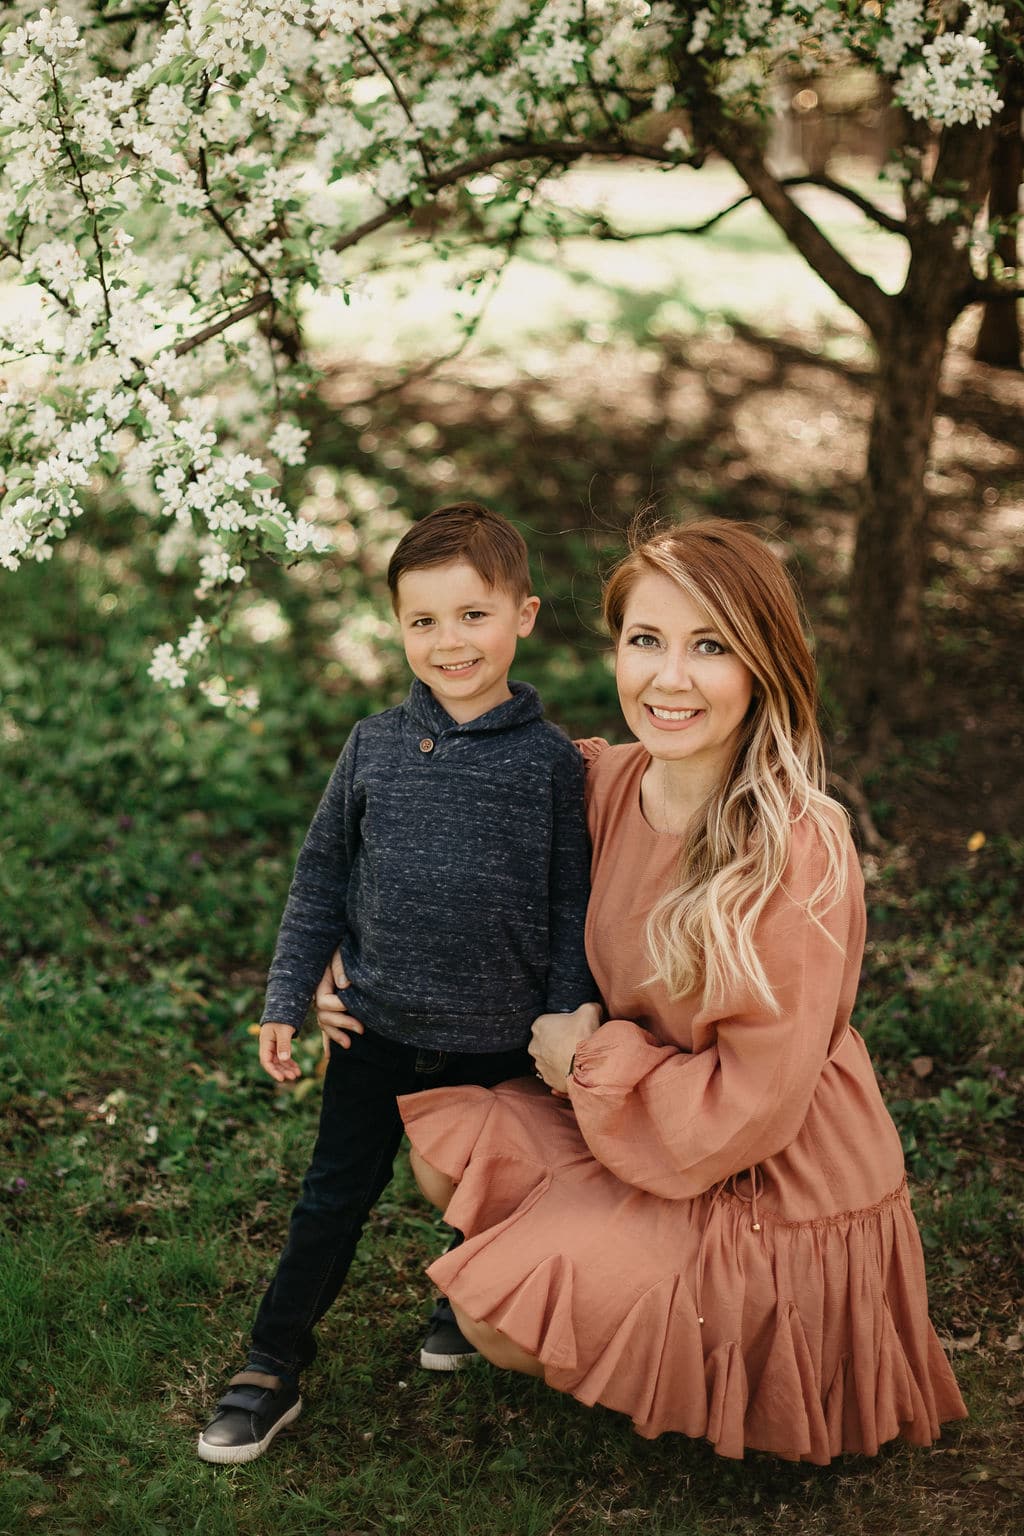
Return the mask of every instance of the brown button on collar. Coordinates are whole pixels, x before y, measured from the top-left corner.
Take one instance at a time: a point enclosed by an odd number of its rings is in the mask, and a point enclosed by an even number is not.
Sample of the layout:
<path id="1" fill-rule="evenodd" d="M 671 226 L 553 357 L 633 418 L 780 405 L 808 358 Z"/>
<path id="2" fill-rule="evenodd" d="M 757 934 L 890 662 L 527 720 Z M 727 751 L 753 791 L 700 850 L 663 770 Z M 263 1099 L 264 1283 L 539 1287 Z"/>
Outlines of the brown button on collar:
<path id="1" fill-rule="evenodd" d="M 428 753 L 432 751 L 434 747 L 434 740 L 428 737 L 425 737 L 419 741 L 419 748 L 422 753 Z"/>

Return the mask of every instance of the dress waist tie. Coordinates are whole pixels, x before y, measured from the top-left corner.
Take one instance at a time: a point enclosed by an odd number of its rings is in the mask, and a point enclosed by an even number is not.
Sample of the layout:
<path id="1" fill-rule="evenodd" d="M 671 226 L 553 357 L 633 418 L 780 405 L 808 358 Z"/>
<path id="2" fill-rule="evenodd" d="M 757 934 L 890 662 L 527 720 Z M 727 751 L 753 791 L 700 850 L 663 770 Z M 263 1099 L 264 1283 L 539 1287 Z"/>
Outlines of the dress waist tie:
<path id="1" fill-rule="evenodd" d="M 695 1300 L 699 1324 L 703 1326 L 705 1320 L 703 1302 L 703 1285 L 706 1257 L 706 1248 L 712 1217 L 719 1198 L 727 1188 L 734 1197 L 750 1205 L 751 1231 L 761 1232 L 758 1208 L 758 1197 L 763 1188 L 763 1177 L 757 1165 L 751 1165 L 748 1169 L 721 1180 L 714 1188 L 702 1228 L 696 1263 L 695 1286 Z M 750 1190 L 749 1195 L 739 1187 L 738 1180 L 749 1176 Z"/>

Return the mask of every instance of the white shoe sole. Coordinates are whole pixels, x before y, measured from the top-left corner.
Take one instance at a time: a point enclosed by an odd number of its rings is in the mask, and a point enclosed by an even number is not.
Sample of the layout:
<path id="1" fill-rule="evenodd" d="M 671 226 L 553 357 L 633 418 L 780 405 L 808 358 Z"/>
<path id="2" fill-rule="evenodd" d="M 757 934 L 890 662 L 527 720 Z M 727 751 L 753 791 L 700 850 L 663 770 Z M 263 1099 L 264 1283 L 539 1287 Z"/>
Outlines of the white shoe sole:
<path id="1" fill-rule="evenodd" d="M 471 1366 L 480 1360 L 480 1355 L 477 1351 L 455 1354 L 443 1354 L 431 1352 L 425 1349 L 421 1349 L 419 1359 L 421 1368 L 431 1371 L 440 1372 L 454 1372 Z"/>
<path id="2" fill-rule="evenodd" d="M 267 1450 L 278 1432 L 296 1420 L 302 1411 L 301 1397 L 272 1427 L 262 1440 L 241 1446 L 224 1446 L 207 1443 L 201 1434 L 198 1443 L 198 1457 L 206 1462 L 218 1465 L 240 1465 L 256 1460 Z"/>

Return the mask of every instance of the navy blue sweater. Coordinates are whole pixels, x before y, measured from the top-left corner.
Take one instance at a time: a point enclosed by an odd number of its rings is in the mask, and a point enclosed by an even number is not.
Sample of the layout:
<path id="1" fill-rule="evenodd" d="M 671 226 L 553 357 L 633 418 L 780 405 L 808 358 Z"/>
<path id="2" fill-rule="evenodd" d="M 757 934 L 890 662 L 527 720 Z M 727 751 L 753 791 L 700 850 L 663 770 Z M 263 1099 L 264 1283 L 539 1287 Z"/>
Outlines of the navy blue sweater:
<path id="1" fill-rule="evenodd" d="M 299 855 L 270 970 L 263 1020 L 301 1026 L 323 970 L 339 941 L 350 985 L 343 995 L 350 1014 L 386 1037 L 431 1049 L 486 1053 L 524 1045 L 534 1018 L 545 1011 L 569 1011 L 598 996 L 584 956 L 584 921 L 589 889 L 589 849 L 584 815 L 582 758 L 564 734 L 543 718 L 539 696 L 528 684 L 511 683 L 513 697 L 470 723 L 456 723 L 418 679 L 403 704 L 357 723 L 338 761 Z"/>

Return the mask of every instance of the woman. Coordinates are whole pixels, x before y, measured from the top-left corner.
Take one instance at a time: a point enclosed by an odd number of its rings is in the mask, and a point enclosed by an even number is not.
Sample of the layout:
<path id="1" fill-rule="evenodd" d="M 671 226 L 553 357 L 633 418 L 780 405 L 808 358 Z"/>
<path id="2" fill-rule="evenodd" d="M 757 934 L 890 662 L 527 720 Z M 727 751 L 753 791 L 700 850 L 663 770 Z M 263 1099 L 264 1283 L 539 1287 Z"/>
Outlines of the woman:
<path id="1" fill-rule="evenodd" d="M 786 573 L 759 536 L 734 524 L 710 520 L 668 530 L 633 550 L 609 579 L 603 607 L 616 649 L 617 690 L 634 745 L 585 744 L 594 879 L 587 923 L 588 958 L 607 1008 L 538 1018 L 531 1048 L 539 1081 L 427 1092 L 401 1101 L 419 1184 L 466 1240 L 430 1266 L 468 1339 L 492 1362 L 536 1375 L 583 1401 L 627 1412 L 644 1437 L 670 1430 L 708 1438 L 720 1454 L 739 1457 L 747 1447 L 822 1464 L 843 1451 L 872 1452 L 897 1434 L 923 1445 L 966 1410 L 928 1317 L 920 1242 L 908 1200 L 899 1137 L 883 1105 L 864 1044 L 850 1025 L 866 927 L 862 881 L 842 811 L 826 796 L 813 666 Z"/>

